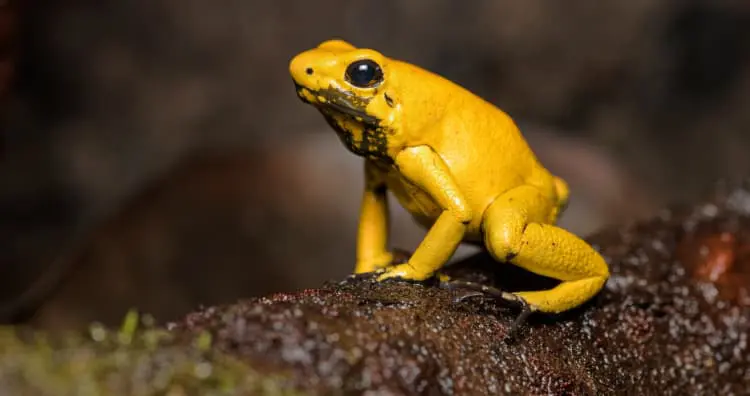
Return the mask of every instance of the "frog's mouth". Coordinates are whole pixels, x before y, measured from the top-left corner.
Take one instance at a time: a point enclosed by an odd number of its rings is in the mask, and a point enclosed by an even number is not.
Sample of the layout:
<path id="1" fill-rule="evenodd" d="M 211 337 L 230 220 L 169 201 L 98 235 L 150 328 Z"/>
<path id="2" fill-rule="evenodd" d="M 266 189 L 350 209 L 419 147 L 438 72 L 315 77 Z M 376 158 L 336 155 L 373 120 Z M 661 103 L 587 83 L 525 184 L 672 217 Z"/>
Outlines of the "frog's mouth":
<path id="1" fill-rule="evenodd" d="M 319 90 L 312 90 L 297 83 L 295 83 L 297 94 L 303 102 L 313 105 L 324 111 L 328 110 L 349 116 L 358 122 L 373 126 L 378 126 L 380 120 L 368 114 L 363 110 L 369 102 L 369 100 L 358 98 L 350 93 L 331 88 Z"/>

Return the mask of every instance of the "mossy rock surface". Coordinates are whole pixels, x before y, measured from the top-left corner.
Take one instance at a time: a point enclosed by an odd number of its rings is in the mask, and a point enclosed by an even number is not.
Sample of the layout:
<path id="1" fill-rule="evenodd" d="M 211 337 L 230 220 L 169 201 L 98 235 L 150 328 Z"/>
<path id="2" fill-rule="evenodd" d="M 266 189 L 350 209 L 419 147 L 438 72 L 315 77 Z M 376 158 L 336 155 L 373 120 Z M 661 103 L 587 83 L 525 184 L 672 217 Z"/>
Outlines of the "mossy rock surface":
<path id="1" fill-rule="evenodd" d="M 178 340 L 165 330 L 157 328 L 136 328 L 140 318 L 135 314 L 129 314 L 121 330 L 115 331 L 93 326 L 88 334 L 65 334 L 49 335 L 22 329 L 3 328 L 0 332 L 0 395 L 72 396 L 119 395 L 145 396 L 155 395 L 299 395 L 304 393 L 290 388 L 282 372 L 265 373 L 258 367 L 251 367 L 239 360 L 211 348 L 211 338 L 206 334 L 198 334 L 191 341 L 186 338 Z"/>

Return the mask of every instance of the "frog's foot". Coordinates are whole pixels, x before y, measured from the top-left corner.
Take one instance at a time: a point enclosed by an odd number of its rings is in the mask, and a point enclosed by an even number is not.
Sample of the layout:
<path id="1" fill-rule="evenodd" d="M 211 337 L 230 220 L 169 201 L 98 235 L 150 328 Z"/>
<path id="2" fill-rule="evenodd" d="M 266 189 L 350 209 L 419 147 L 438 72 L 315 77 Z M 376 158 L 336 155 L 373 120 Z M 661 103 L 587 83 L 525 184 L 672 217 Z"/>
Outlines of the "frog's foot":
<path id="1" fill-rule="evenodd" d="M 389 280 L 410 282 L 415 283 L 426 281 L 433 278 L 433 274 L 428 272 L 421 271 L 417 268 L 407 261 L 408 262 L 381 269 L 375 272 L 378 274 L 377 281 L 381 282 Z"/>
<path id="2" fill-rule="evenodd" d="M 360 263 L 356 267 L 355 272 L 349 275 L 338 283 L 342 285 L 352 281 L 373 278 L 385 272 L 389 267 L 408 262 L 412 252 L 402 249 L 396 248 L 391 252 L 387 253 L 387 260 L 380 260 L 381 264 L 367 265 Z"/>
<path id="3" fill-rule="evenodd" d="M 459 303 L 471 298 L 478 297 L 489 297 L 499 301 L 510 303 L 520 309 L 520 313 L 513 322 L 507 334 L 507 339 L 514 339 L 520 331 L 522 326 L 524 325 L 531 314 L 539 310 L 536 306 L 530 304 L 523 298 L 519 295 L 507 292 L 497 288 L 473 282 L 457 280 L 451 280 L 444 276 L 440 283 L 440 287 L 451 290 L 468 290 L 468 292 L 454 298 L 454 303 Z"/>

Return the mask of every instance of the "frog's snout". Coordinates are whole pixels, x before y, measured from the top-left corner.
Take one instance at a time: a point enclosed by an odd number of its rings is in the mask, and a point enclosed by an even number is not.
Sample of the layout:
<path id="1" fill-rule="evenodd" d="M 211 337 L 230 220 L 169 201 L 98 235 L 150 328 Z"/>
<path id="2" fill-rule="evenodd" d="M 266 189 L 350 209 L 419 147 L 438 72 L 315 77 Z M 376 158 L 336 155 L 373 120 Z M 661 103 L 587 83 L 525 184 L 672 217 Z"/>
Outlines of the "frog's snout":
<path id="1" fill-rule="evenodd" d="M 290 62 L 289 69 L 292 77 L 296 84 L 303 86 L 309 86 L 309 80 L 315 76 L 315 71 L 312 60 L 308 53 L 306 52 L 295 56 Z"/>
<path id="2" fill-rule="evenodd" d="M 290 73 L 295 85 L 295 88 L 300 99 L 307 103 L 314 104 L 317 102 L 315 92 L 317 92 L 320 76 L 315 67 L 316 54 L 311 51 L 307 51 L 297 55 L 290 61 L 289 68 Z"/>

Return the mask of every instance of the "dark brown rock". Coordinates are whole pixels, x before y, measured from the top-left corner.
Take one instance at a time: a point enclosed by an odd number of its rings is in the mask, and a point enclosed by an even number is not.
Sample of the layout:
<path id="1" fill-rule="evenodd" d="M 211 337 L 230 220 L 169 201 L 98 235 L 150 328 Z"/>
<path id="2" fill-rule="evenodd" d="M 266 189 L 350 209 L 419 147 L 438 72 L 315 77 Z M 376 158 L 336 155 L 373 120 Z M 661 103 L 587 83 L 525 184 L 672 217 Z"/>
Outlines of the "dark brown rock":
<path id="1" fill-rule="evenodd" d="M 718 194 L 714 202 L 665 213 L 659 218 L 617 230 L 602 232 L 590 238 L 611 264 L 613 274 L 605 290 L 585 308 L 556 317 L 534 315 L 515 342 L 506 342 L 505 338 L 516 311 L 493 301 L 453 301 L 457 293 L 431 285 L 395 283 L 376 284 L 368 278 L 333 284 L 317 289 L 243 301 L 238 304 L 201 310 L 172 325 L 174 332 L 192 334 L 207 329 L 215 335 L 215 347 L 255 364 L 269 365 L 281 371 L 294 373 L 297 386 L 327 393 L 357 394 L 367 389 L 403 394 L 559 394 L 574 395 L 641 394 L 749 394 L 746 382 L 750 374 L 747 347 L 750 312 L 747 291 L 750 280 L 747 250 L 750 233 L 750 191 L 741 188 Z M 491 283 L 509 289 L 547 287 L 549 282 L 509 266 L 497 264 L 481 253 L 449 268 L 446 272 L 460 278 Z"/>

